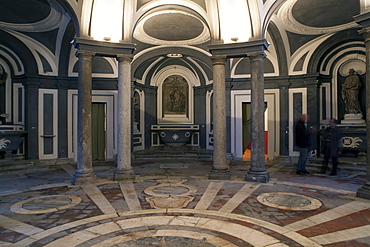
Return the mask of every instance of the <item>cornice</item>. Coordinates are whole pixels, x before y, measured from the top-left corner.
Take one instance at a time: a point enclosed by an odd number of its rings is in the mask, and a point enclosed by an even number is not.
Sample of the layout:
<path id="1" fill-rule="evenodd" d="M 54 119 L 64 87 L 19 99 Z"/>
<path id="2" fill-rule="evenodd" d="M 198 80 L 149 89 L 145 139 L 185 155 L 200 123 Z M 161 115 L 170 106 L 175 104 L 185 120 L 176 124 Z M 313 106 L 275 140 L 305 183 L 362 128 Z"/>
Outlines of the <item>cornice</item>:
<path id="1" fill-rule="evenodd" d="M 115 57 L 126 54 L 133 54 L 136 48 L 136 44 L 130 43 L 116 43 L 110 42 L 100 41 L 78 37 L 72 41 L 72 44 L 79 50 L 86 51 L 96 53 L 96 56 Z"/>

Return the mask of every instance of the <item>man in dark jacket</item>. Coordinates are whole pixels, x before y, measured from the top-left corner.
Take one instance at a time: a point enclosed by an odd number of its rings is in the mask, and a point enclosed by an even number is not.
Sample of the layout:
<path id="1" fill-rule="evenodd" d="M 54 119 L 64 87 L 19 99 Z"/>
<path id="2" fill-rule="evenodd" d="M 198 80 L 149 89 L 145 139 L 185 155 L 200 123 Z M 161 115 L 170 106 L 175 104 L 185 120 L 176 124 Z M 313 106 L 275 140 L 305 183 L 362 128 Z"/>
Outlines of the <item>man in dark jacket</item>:
<path id="1" fill-rule="evenodd" d="M 333 164 L 332 168 L 331 173 L 328 175 L 333 176 L 337 175 L 338 159 L 339 155 L 341 154 L 342 148 L 341 137 L 342 139 L 342 133 L 340 129 L 336 127 L 337 121 L 335 118 L 333 118 L 329 120 L 329 125 L 325 129 L 322 134 L 322 152 L 324 155 L 324 159 L 323 164 L 320 171 L 318 172 L 321 174 L 325 174 L 328 167 L 330 156 Z"/>
<path id="2" fill-rule="evenodd" d="M 298 148 L 300 153 L 297 168 L 296 174 L 302 175 L 309 174 L 309 173 L 305 168 L 307 160 L 308 153 L 310 145 L 310 138 L 311 132 L 312 134 L 314 130 L 313 128 L 309 128 L 307 127 L 307 123 L 309 119 L 309 115 L 307 114 L 301 114 L 300 118 L 295 127 L 295 143 Z"/>

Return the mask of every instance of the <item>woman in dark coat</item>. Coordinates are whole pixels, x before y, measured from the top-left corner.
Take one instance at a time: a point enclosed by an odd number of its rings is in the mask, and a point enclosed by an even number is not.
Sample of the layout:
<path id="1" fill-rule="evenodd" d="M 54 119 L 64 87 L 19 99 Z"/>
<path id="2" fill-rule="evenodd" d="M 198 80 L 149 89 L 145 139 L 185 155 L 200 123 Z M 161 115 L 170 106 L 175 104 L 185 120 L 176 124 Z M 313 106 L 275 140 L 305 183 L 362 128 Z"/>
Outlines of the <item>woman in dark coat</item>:
<path id="1" fill-rule="evenodd" d="M 340 129 L 336 127 L 337 121 L 337 120 L 333 118 L 329 120 L 329 124 L 324 131 L 322 135 L 322 146 L 323 150 L 324 158 L 323 164 L 319 173 L 321 174 L 325 174 L 328 167 L 330 157 L 332 160 L 333 166 L 330 174 L 329 175 L 333 176 L 337 175 L 338 159 L 339 155 L 341 154 L 342 148 L 341 137 L 342 139 L 342 133 Z"/>

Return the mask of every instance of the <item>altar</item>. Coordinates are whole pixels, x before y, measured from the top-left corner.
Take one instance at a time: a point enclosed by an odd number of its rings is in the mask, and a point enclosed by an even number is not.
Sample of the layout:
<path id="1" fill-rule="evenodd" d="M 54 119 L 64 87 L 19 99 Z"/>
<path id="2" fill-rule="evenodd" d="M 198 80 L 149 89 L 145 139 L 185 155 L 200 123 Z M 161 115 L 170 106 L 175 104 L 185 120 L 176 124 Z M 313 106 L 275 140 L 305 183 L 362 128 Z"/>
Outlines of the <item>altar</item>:
<path id="1" fill-rule="evenodd" d="M 159 146 L 164 145 L 176 147 L 187 145 L 194 146 L 199 146 L 199 125 L 151 125 L 152 135 L 152 146 Z"/>

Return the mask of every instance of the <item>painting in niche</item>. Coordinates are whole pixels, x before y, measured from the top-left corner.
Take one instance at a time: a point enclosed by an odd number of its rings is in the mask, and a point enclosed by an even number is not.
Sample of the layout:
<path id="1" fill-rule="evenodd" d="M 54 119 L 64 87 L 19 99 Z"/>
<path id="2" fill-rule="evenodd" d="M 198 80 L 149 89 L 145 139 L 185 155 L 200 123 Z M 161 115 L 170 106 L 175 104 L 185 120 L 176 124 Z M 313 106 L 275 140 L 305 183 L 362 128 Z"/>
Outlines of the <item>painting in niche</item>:
<path id="1" fill-rule="evenodd" d="M 182 76 L 176 75 L 172 75 L 165 79 L 162 86 L 162 91 L 163 103 L 162 107 L 164 114 L 183 114 L 181 115 L 187 114 L 188 98 L 188 84 L 186 80 Z"/>

